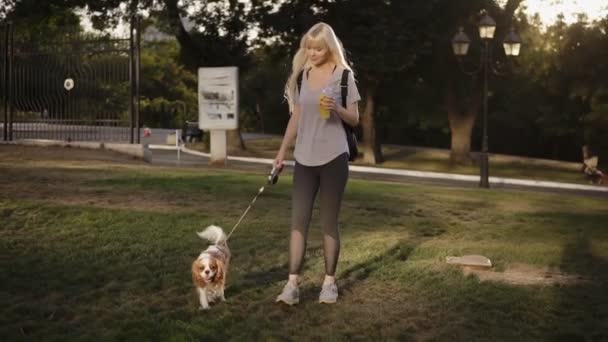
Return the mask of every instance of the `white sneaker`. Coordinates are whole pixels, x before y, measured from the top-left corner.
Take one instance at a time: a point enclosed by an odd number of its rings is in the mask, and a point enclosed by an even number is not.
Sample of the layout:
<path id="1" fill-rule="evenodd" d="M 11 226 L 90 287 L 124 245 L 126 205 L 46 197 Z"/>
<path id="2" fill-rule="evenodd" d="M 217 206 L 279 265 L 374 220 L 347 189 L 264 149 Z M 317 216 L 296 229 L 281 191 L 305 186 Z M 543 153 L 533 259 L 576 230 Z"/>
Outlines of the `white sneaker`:
<path id="1" fill-rule="evenodd" d="M 327 284 L 322 286 L 322 289 L 319 296 L 319 303 L 323 303 L 332 304 L 337 302 L 338 295 L 338 291 L 337 286 L 334 282 L 333 284 Z"/>
<path id="2" fill-rule="evenodd" d="M 299 289 L 297 286 L 293 286 L 290 282 L 287 282 L 287 283 L 284 287 L 280 295 L 276 297 L 276 302 L 281 302 L 281 301 L 288 305 L 292 305 L 300 303 L 299 302 Z"/>

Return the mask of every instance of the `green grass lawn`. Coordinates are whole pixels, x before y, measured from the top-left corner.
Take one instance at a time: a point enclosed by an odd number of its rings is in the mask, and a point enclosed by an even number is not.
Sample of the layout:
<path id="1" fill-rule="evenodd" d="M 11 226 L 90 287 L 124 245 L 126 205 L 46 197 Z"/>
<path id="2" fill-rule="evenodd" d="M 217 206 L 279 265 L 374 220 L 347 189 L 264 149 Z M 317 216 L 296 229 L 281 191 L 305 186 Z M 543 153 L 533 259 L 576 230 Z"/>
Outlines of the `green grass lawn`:
<path id="1" fill-rule="evenodd" d="M 190 263 L 207 245 L 194 233 L 213 223 L 230 230 L 265 180 L 264 174 L 211 168 L 177 169 L 155 167 L 134 161 L 68 149 L 52 154 L 32 148 L 0 146 L 0 268 L 3 276 L 0 282 L 0 340 L 25 340 L 162 340 L 181 341 L 222 340 L 371 340 L 526 341 L 530 340 L 608 341 L 608 201 L 604 200 L 547 193 L 438 187 L 355 180 L 349 181 L 341 218 L 342 253 L 338 267 L 339 302 L 332 306 L 315 303 L 323 277 L 322 240 L 315 208 L 301 285 L 301 303 L 293 308 L 273 303 L 286 278 L 291 178 L 285 175 L 275 187 L 268 187 L 229 241 L 233 256 L 226 292 L 227 302 L 213 306 L 210 311 L 199 311 L 190 276 Z M 504 280 L 482 281 L 483 275 L 464 274 L 459 267 L 445 264 L 446 255 L 481 254 L 490 258 L 496 266 L 488 273 Z M 530 284 L 516 284 L 507 277 L 511 269 L 522 269 L 522 264 L 532 276 L 535 270 L 551 270 L 541 274 L 544 280 L 557 273 L 571 276 L 570 281 L 548 285 L 532 278 Z"/>
<path id="2" fill-rule="evenodd" d="M 581 171 L 581 163 L 576 163 L 502 155 L 490 154 L 490 176 L 548 181 L 588 184 L 588 180 Z M 475 162 L 470 165 L 455 165 L 449 162 L 450 150 L 445 150 L 391 145 L 387 145 L 382 147 L 385 161 L 375 166 L 389 168 L 473 175 L 479 175 L 479 165 Z M 246 150 L 242 151 L 235 150 L 230 151 L 230 155 L 235 155 L 264 158 L 274 158 L 280 146 L 281 138 L 273 137 L 271 138 L 250 140 L 246 142 Z M 205 144 L 189 144 L 189 147 L 200 150 L 209 151 Z M 293 159 L 292 150 L 286 158 Z M 354 164 L 363 165 L 359 160 Z"/>

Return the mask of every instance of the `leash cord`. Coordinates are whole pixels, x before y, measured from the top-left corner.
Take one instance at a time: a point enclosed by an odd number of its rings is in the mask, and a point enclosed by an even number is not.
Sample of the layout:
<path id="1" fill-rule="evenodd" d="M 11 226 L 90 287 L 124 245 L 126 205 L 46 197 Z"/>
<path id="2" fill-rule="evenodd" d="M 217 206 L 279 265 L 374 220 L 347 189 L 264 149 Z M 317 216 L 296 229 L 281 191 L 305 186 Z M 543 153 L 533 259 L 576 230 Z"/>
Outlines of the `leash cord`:
<path id="1" fill-rule="evenodd" d="M 246 215 L 253 205 L 260 194 L 264 191 L 264 187 L 261 187 L 259 191 L 253 199 L 252 201 L 244 212 L 241 216 L 240 218 L 229 233 L 224 241 L 224 243 L 228 240 L 237 227 Z"/>

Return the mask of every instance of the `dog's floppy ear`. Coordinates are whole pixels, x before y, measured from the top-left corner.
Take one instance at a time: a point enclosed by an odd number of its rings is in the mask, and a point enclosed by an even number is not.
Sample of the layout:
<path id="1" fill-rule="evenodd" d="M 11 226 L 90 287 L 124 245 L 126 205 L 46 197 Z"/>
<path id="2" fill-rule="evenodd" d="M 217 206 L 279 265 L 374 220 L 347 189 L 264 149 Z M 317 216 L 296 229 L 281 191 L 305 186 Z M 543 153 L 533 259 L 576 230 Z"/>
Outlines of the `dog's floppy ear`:
<path id="1" fill-rule="evenodd" d="M 217 272 L 215 278 L 217 284 L 223 286 L 225 285 L 225 280 L 226 276 L 225 269 L 225 265 L 223 261 L 219 260 L 216 261 L 217 268 Z"/>
<path id="2" fill-rule="evenodd" d="M 205 285 L 205 280 L 201 277 L 200 272 L 199 265 L 199 261 L 197 258 L 192 264 L 191 270 L 192 272 L 192 279 L 194 284 L 197 285 L 201 286 L 201 287 Z"/>

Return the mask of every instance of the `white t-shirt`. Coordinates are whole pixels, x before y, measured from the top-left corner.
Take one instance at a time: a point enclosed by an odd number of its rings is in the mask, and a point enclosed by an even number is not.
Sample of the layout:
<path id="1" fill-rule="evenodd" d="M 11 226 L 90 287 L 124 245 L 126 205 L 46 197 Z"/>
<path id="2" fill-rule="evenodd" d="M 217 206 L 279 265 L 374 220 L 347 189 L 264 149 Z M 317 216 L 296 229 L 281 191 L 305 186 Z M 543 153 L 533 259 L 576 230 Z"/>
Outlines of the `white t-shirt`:
<path id="1" fill-rule="evenodd" d="M 300 111 L 294 157 L 298 163 L 307 166 L 319 166 L 327 163 L 344 153 L 348 153 L 348 147 L 345 132 L 340 118 L 337 113 L 331 112 L 329 119 L 320 118 L 319 107 L 319 98 L 323 89 L 330 86 L 333 90 L 338 104 L 342 105 L 340 86 L 343 68 L 337 67 L 326 84 L 316 89 L 311 88 L 306 77 L 306 68 L 303 74 L 301 90 L 295 92 L 294 105 L 299 107 Z M 361 99 L 351 71 L 348 78 L 347 106 Z"/>

